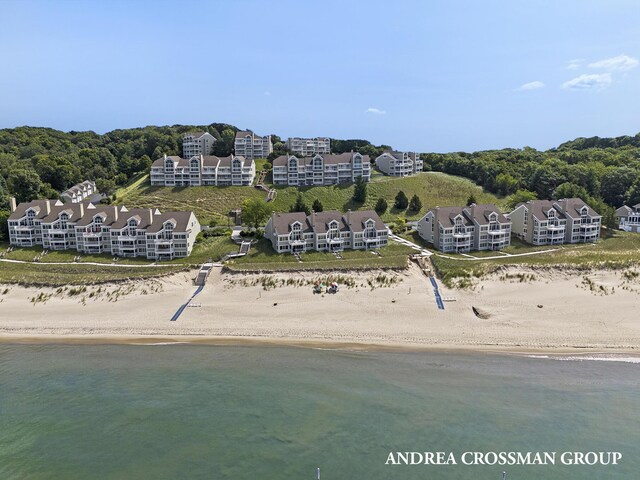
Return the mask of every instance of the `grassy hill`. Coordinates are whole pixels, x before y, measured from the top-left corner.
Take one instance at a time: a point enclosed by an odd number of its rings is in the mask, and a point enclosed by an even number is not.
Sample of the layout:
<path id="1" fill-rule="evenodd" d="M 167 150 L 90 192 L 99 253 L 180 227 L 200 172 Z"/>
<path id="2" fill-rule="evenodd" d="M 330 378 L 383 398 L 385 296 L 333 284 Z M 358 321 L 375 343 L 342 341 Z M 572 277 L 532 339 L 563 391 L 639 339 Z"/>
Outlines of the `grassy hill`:
<path id="1" fill-rule="evenodd" d="M 378 198 L 384 197 L 391 208 L 382 216 L 384 220 L 392 220 L 401 215 L 410 220 L 416 220 L 430 208 L 437 206 L 464 205 L 468 197 L 473 194 L 479 202 L 492 202 L 501 205 L 501 200 L 494 195 L 486 192 L 469 180 L 442 173 L 432 172 L 425 172 L 412 177 L 394 178 L 378 174 L 373 176 L 368 186 L 367 201 L 363 204 L 358 204 L 352 201 L 354 185 L 345 185 L 314 187 L 276 187 L 277 196 L 272 205 L 275 211 L 287 211 L 295 201 L 298 191 L 302 192 L 303 200 L 310 206 L 316 198 L 321 202 L 325 210 L 335 209 L 341 211 L 373 208 Z M 249 187 L 151 187 L 146 176 L 135 179 L 126 187 L 117 193 L 117 203 L 133 207 L 155 207 L 180 210 L 189 209 L 193 210 L 204 225 L 215 219 L 221 224 L 227 223 L 227 215 L 230 210 L 241 207 L 243 200 L 250 197 L 265 198 L 265 192 Z M 411 214 L 392 208 L 395 196 L 401 189 L 410 198 L 416 193 L 423 202 L 423 209 L 419 212 Z"/>

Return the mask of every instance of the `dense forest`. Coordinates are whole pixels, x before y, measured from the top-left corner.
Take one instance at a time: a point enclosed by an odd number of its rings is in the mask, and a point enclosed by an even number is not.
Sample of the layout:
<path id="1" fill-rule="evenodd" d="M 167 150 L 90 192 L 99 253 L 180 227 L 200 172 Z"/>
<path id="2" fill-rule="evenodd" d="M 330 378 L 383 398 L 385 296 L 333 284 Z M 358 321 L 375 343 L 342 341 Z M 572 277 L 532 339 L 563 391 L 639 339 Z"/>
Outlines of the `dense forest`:
<path id="1" fill-rule="evenodd" d="M 39 198 L 57 198 L 60 192 L 85 179 L 95 180 L 100 191 L 110 195 L 137 173 L 148 171 L 151 162 L 164 154 L 181 155 L 183 133 L 191 131 L 207 131 L 217 138 L 214 154 L 222 156 L 231 153 L 237 127 L 225 124 L 213 123 L 205 126 L 172 126 L 119 129 L 100 135 L 93 132 L 64 132 L 47 128 L 24 127 L 0 130 L 0 226 L 6 226 L 9 196 L 14 195 L 19 202 Z M 579 195 L 604 214 L 610 224 L 614 209 L 625 203 L 640 203 L 640 135 L 613 138 L 579 138 L 544 152 L 532 148 L 495 150 L 470 153 L 422 154 L 426 169 L 468 177 L 491 192 L 509 196 L 510 203 L 531 198 L 556 198 Z M 339 153 L 354 150 L 375 157 L 390 147 L 385 145 L 375 146 L 365 140 L 346 140 L 332 139 L 332 152 Z M 286 153 L 285 141 L 273 134 L 274 151 L 269 160 Z"/>
<path id="2" fill-rule="evenodd" d="M 493 193 L 510 196 L 508 203 L 512 206 L 519 201 L 536 198 L 545 199 L 552 198 L 581 197 L 604 216 L 607 224 L 612 225 L 614 209 L 624 204 L 640 204 L 640 134 L 633 137 L 601 138 L 581 138 L 565 143 L 554 149 L 542 152 L 532 148 L 495 150 L 470 153 L 422 154 L 423 159 L 430 169 L 469 178 Z"/>

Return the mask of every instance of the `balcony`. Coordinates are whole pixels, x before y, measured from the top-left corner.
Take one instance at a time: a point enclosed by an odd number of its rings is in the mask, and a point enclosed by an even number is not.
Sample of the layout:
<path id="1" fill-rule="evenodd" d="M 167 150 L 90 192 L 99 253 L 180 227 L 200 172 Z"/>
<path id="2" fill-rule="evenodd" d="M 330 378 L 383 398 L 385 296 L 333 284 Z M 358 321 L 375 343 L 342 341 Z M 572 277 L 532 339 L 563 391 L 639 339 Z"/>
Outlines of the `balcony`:
<path id="1" fill-rule="evenodd" d="M 453 238 L 459 240 L 470 239 L 471 235 L 472 235 L 471 232 L 458 232 L 452 234 Z"/>
<path id="2" fill-rule="evenodd" d="M 288 243 L 292 246 L 304 246 L 305 244 L 306 243 L 304 239 L 299 239 L 297 240 L 293 239 L 289 239 Z"/>
<path id="3" fill-rule="evenodd" d="M 558 231 L 562 230 L 564 233 L 565 227 L 564 225 L 548 225 L 547 228 L 547 230 L 552 231 Z"/>

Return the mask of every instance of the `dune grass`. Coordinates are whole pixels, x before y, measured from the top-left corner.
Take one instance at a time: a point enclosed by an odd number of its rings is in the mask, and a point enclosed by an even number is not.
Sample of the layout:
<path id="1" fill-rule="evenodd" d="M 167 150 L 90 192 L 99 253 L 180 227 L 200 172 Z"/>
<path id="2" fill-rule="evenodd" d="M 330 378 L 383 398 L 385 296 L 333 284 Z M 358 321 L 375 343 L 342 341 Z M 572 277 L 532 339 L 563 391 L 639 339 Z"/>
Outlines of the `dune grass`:
<path id="1" fill-rule="evenodd" d="M 432 262 L 439 276 L 446 285 L 451 286 L 455 284 L 457 279 L 480 278 L 485 275 L 492 273 L 504 266 L 526 266 L 536 268 L 550 267 L 561 269 L 589 270 L 598 269 L 622 269 L 640 266 L 640 235 L 621 231 L 605 230 L 602 239 L 595 244 L 570 244 L 558 246 L 556 251 L 527 256 L 506 256 L 494 259 L 488 259 L 480 258 L 475 261 L 459 255 L 449 254 L 445 257 L 437 254 L 431 257 Z M 509 253 L 522 253 L 544 249 L 557 248 L 552 246 L 540 247 L 535 247 L 524 244 L 516 240 L 514 247 Z"/>
<path id="2" fill-rule="evenodd" d="M 368 185 L 367 201 L 363 204 L 352 201 L 354 186 L 349 184 L 332 186 L 298 187 L 276 186 L 277 196 L 271 204 L 274 211 L 287 211 L 294 202 L 299 191 L 302 195 L 303 199 L 309 206 L 317 199 L 321 202 L 325 210 L 372 209 L 379 198 L 386 198 L 390 209 L 382 215 L 383 220 L 390 221 L 402 216 L 410 220 L 418 219 L 430 208 L 437 206 L 464 205 L 470 195 L 474 195 L 478 202 L 487 202 L 501 204 L 501 199 L 492 194 L 484 192 L 481 187 L 466 179 L 436 172 L 425 172 L 412 177 L 396 178 L 376 174 Z M 136 179 L 135 184 L 122 189 L 117 195 L 117 203 L 132 207 L 153 208 L 157 207 L 166 210 L 193 210 L 202 224 L 207 224 L 214 218 L 218 224 L 229 224 L 228 214 L 232 210 L 241 207 L 244 200 L 248 198 L 266 198 L 266 192 L 250 187 L 151 187 L 146 179 Z M 422 201 L 423 207 L 420 212 L 399 211 L 393 208 L 394 198 L 401 189 L 410 198 L 416 193 Z"/>

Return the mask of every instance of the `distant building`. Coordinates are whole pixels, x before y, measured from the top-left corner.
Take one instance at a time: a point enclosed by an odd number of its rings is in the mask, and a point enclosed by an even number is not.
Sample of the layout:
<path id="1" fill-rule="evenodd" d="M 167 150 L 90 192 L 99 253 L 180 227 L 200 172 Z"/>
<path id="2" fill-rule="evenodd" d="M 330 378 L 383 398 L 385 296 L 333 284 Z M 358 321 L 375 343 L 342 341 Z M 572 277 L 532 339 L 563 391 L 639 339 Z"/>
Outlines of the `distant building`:
<path id="1" fill-rule="evenodd" d="M 378 169 L 387 175 L 403 177 L 413 175 L 422 171 L 423 167 L 423 163 L 418 153 L 405 152 L 389 151 L 390 152 L 385 152 L 376 158 L 375 163 Z"/>
<path id="2" fill-rule="evenodd" d="M 510 245 L 511 233 L 511 221 L 507 218 L 493 204 L 473 205 L 464 207 L 439 207 L 431 210 L 418 221 L 417 228 L 420 237 L 441 251 L 459 253 L 468 252 L 472 250 L 499 250 Z"/>
<path id="3" fill-rule="evenodd" d="M 278 185 L 300 186 L 309 185 L 331 185 L 343 183 L 353 183 L 359 175 L 366 181 L 370 180 L 371 169 L 369 156 L 354 152 L 337 155 L 333 154 L 327 155 L 316 155 L 312 157 L 299 157 L 292 155 L 280 156 L 273 160 L 273 184 Z"/>
<path id="4" fill-rule="evenodd" d="M 293 153 L 303 157 L 312 156 L 318 154 L 330 154 L 330 139 L 325 137 L 305 138 L 291 137 L 287 140 L 286 147 Z"/>
<path id="5" fill-rule="evenodd" d="M 615 211 L 615 216 L 618 223 L 618 229 L 630 232 L 640 232 L 640 203 L 631 207 L 624 205 Z"/>
<path id="6" fill-rule="evenodd" d="M 166 155 L 152 163 L 150 174 L 150 183 L 154 186 L 249 186 L 253 183 L 256 173 L 255 162 L 240 156 L 231 155 L 227 157 L 208 156 L 200 155 L 194 156 L 189 159 Z"/>
<path id="7" fill-rule="evenodd" d="M 255 134 L 251 131 L 241 131 L 236 133 L 234 145 L 234 153 L 239 156 L 243 156 L 249 160 L 253 160 L 259 158 L 267 158 L 269 154 L 273 152 L 273 148 L 271 138 L 269 135 L 262 137 Z"/>
<path id="8" fill-rule="evenodd" d="M 65 203 L 79 203 L 93 195 L 98 192 L 97 191 L 95 182 L 87 180 L 75 185 L 62 193 L 60 196 L 61 200 Z"/>
<path id="9" fill-rule="evenodd" d="M 507 217 L 511 219 L 513 233 L 528 243 L 535 245 L 548 245 L 568 243 L 591 242 L 596 242 L 600 238 L 601 216 L 590 207 L 581 198 L 571 198 L 554 201 L 550 200 L 532 200 L 518 205 Z"/>
<path id="10" fill-rule="evenodd" d="M 211 155 L 216 140 L 217 139 L 207 132 L 196 132 L 192 133 L 186 133 L 183 137 L 183 158 L 189 158 L 200 155 Z"/>
<path id="11" fill-rule="evenodd" d="M 336 211 L 328 211 L 307 215 L 303 213 L 273 213 L 265 228 L 265 237 L 270 240 L 275 251 L 279 253 L 293 253 L 309 251 L 341 251 L 345 249 L 374 249 L 387 245 L 388 239 L 388 230 L 376 212 L 370 210 L 366 211 L 350 211 L 343 213 Z"/>
<path id="12" fill-rule="evenodd" d="M 76 250 L 81 253 L 92 254 L 107 253 L 118 256 L 129 257 L 136 257 L 140 256 L 156 260 L 166 260 L 190 255 L 197 235 L 200 231 L 200 224 L 192 211 L 173 211 L 161 213 L 158 209 L 128 209 L 124 206 L 106 205 L 96 206 L 89 202 L 67 204 L 54 200 L 36 200 L 15 205 L 15 200 L 11 200 L 12 211 L 8 219 L 10 244 L 21 247 L 41 245 L 46 249 L 55 250 Z"/>

